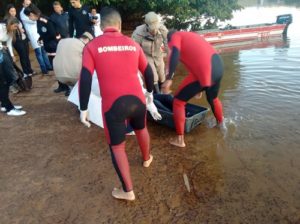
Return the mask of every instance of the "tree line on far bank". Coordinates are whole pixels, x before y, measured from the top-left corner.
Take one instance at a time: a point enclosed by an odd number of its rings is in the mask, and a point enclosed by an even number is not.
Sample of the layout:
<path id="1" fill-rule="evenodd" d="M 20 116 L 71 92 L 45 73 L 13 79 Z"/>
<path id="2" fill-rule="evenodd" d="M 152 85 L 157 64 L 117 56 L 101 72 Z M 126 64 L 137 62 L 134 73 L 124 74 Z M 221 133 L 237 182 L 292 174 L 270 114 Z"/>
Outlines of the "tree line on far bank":
<path id="1" fill-rule="evenodd" d="M 237 0 L 132 0 L 128 1 L 122 0 L 81 0 L 82 3 L 95 6 L 100 10 L 102 6 L 112 6 L 118 9 L 121 13 L 125 29 L 132 29 L 137 25 L 143 23 L 143 15 L 150 11 L 154 11 L 163 15 L 168 28 L 199 30 L 205 28 L 214 28 L 218 21 L 223 21 L 231 18 L 234 10 L 242 9 Z M 46 15 L 50 15 L 52 12 L 52 2 L 55 0 L 32 0 L 41 10 Z M 0 5 L 0 11 L 1 18 L 4 14 L 4 11 L 8 3 L 14 4 L 19 11 L 21 9 L 23 0 L 1 0 Z M 70 7 L 69 0 L 60 0 L 60 1 L 66 10 Z M 205 25 L 201 21 L 208 21 Z"/>

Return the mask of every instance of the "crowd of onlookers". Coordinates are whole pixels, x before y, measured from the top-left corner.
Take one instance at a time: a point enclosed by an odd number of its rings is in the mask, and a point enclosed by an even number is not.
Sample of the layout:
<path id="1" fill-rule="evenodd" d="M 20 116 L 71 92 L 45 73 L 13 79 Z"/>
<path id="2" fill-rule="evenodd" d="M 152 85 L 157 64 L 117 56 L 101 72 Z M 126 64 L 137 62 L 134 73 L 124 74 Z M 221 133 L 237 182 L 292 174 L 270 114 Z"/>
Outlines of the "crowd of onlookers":
<path id="1" fill-rule="evenodd" d="M 85 44 L 94 37 L 102 34 L 100 26 L 100 16 L 97 12 L 96 8 L 90 8 L 81 4 L 80 0 L 70 0 L 71 8 L 65 13 L 60 1 L 53 1 L 53 13 L 49 17 L 44 15 L 37 6 L 32 3 L 31 0 L 24 0 L 20 12 L 17 12 L 16 7 L 12 4 L 8 4 L 6 7 L 5 15 L 0 24 L 0 93 L 1 111 L 13 116 L 18 116 L 26 114 L 20 106 L 12 104 L 9 98 L 9 92 L 17 93 L 20 89 L 16 81 L 19 79 L 31 79 L 31 76 L 37 74 L 32 68 L 31 62 L 29 56 L 29 49 L 32 48 L 34 52 L 42 74 L 46 76 L 54 69 L 53 60 L 55 58 L 58 46 L 60 42 L 59 50 L 66 60 L 60 59 L 56 61 L 58 73 L 64 70 L 59 66 L 69 66 L 71 69 L 75 67 L 80 67 L 81 62 L 69 60 L 72 59 L 72 51 L 76 55 L 80 55 Z M 65 83 L 58 81 L 58 88 L 53 91 L 57 93 L 64 92 L 67 97 L 70 92 L 69 86 Z M 22 74 L 18 75 L 16 69 L 16 58 L 14 50 L 19 57 L 20 64 L 22 68 Z M 67 38 L 70 41 L 61 41 Z M 77 68 L 77 77 L 79 74 L 78 68 Z M 68 42 L 76 41 L 72 44 Z M 61 64 L 67 60 L 67 63 Z M 66 75 L 60 74 L 64 77 Z"/>
<path id="2" fill-rule="evenodd" d="M 22 8 L 19 13 L 13 4 L 7 4 L 5 15 L 0 24 L 0 60 L 1 64 L 0 69 L 0 93 L 1 111 L 5 112 L 9 115 L 15 116 L 24 115 L 26 112 L 22 110 L 21 106 L 13 105 L 9 99 L 9 92 L 17 93 L 20 89 L 17 80 L 32 82 L 32 75 L 39 74 L 32 67 L 29 55 L 31 48 L 34 52 L 37 61 L 42 75 L 47 76 L 53 69 L 58 83 L 58 87 L 53 91 L 56 93 L 64 92 L 67 97 L 70 93 L 70 86 L 74 85 L 78 79 L 81 68 L 82 53 L 85 45 L 94 38 L 102 34 L 100 23 L 100 15 L 95 7 L 90 8 L 82 4 L 80 0 L 70 0 L 70 7 L 67 13 L 59 1 L 52 2 L 53 12 L 50 16 L 45 16 L 36 5 L 29 0 L 23 0 Z M 149 12 L 145 17 L 145 24 L 138 26 L 134 31 L 131 38 L 140 44 L 154 73 L 154 84 L 156 93 L 160 93 L 160 86 L 165 80 L 165 66 L 163 58 L 167 52 L 167 28 L 162 24 L 158 15 L 153 12 Z M 16 64 L 16 58 L 14 54 L 14 49 L 19 57 L 19 61 L 22 68 L 21 75 Z"/>

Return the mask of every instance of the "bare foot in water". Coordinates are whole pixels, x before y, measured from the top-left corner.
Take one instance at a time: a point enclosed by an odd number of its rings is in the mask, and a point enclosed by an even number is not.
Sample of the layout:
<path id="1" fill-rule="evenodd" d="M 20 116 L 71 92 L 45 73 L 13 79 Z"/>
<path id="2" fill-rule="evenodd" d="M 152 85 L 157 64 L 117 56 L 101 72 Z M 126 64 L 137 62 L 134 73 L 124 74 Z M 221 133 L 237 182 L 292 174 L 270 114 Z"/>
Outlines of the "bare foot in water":
<path id="1" fill-rule="evenodd" d="M 175 146 L 183 148 L 186 147 L 183 136 L 178 136 L 175 138 L 171 138 L 169 141 L 170 144 Z"/>
<path id="2" fill-rule="evenodd" d="M 222 122 L 217 125 L 217 126 L 220 130 L 223 135 L 224 138 L 228 137 L 227 136 L 227 134 L 228 130 L 224 120 Z"/>
<path id="3" fill-rule="evenodd" d="M 112 192 L 112 196 L 117 199 L 119 199 L 131 201 L 135 200 L 135 195 L 133 191 L 133 190 L 129 192 L 124 192 L 123 189 L 115 188 L 114 188 Z"/>
<path id="4" fill-rule="evenodd" d="M 149 167 L 153 160 L 153 157 L 150 153 L 150 157 L 149 160 L 143 162 L 143 166 L 147 168 L 148 167 Z"/>

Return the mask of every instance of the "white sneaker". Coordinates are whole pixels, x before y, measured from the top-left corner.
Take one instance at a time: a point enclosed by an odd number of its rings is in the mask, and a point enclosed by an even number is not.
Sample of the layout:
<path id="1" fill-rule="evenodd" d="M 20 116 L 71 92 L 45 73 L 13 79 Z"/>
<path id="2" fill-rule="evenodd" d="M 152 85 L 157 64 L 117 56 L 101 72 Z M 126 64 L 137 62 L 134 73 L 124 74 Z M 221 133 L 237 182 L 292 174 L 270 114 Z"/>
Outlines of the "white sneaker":
<path id="1" fill-rule="evenodd" d="M 20 105 L 14 105 L 14 109 L 20 110 L 24 108 Z M 5 107 L 1 107 L 1 112 L 6 112 L 6 108 Z"/>
<path id="2" fill-rule="evenodd" d="M 20 105 L 14 105 L 14 108 L 18 110 L 20 110 L 24 108 Z"/>
<path id="3" fill-rule="evenodd" d="M 8 112 L 7 111 L 7 115 L 12 116 L 21 116 L 26 114 L 26 112 L 22 110 L 13 109 L 11 110 Z"/>

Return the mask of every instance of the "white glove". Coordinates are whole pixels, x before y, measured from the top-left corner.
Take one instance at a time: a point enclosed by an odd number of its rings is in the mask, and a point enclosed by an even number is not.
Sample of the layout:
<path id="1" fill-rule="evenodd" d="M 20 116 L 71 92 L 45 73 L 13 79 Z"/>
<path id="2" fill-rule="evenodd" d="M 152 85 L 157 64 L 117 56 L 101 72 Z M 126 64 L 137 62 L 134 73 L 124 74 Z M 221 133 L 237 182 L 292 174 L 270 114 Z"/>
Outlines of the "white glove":
<path id="1" fill-rule="evenodd" d="M 91 125 L 89 121 L 89 115 L 88 110 L 84 110 L 86 111 L 80 111 L 80 120 L 83 124 L 89 128 Z"/>
<path id="2" fill-rule="evenodd" d="M 144 94 L 146 98 L 146 105 L 151 105 L 149 104 L 153 103 L 153 94 L 151 91 L 150 93 L 147 91 L 146 90 Z"/>
<path id="3" fill-rule="evenodd" d="M 157 108 L 153 102 L 153 100 L 151 104 L 148 104 L 146 105 L 147 109 L 150 113 L 154 120 L 161 120 L 162 118 L 161 114 L 158 112 Z"/>

